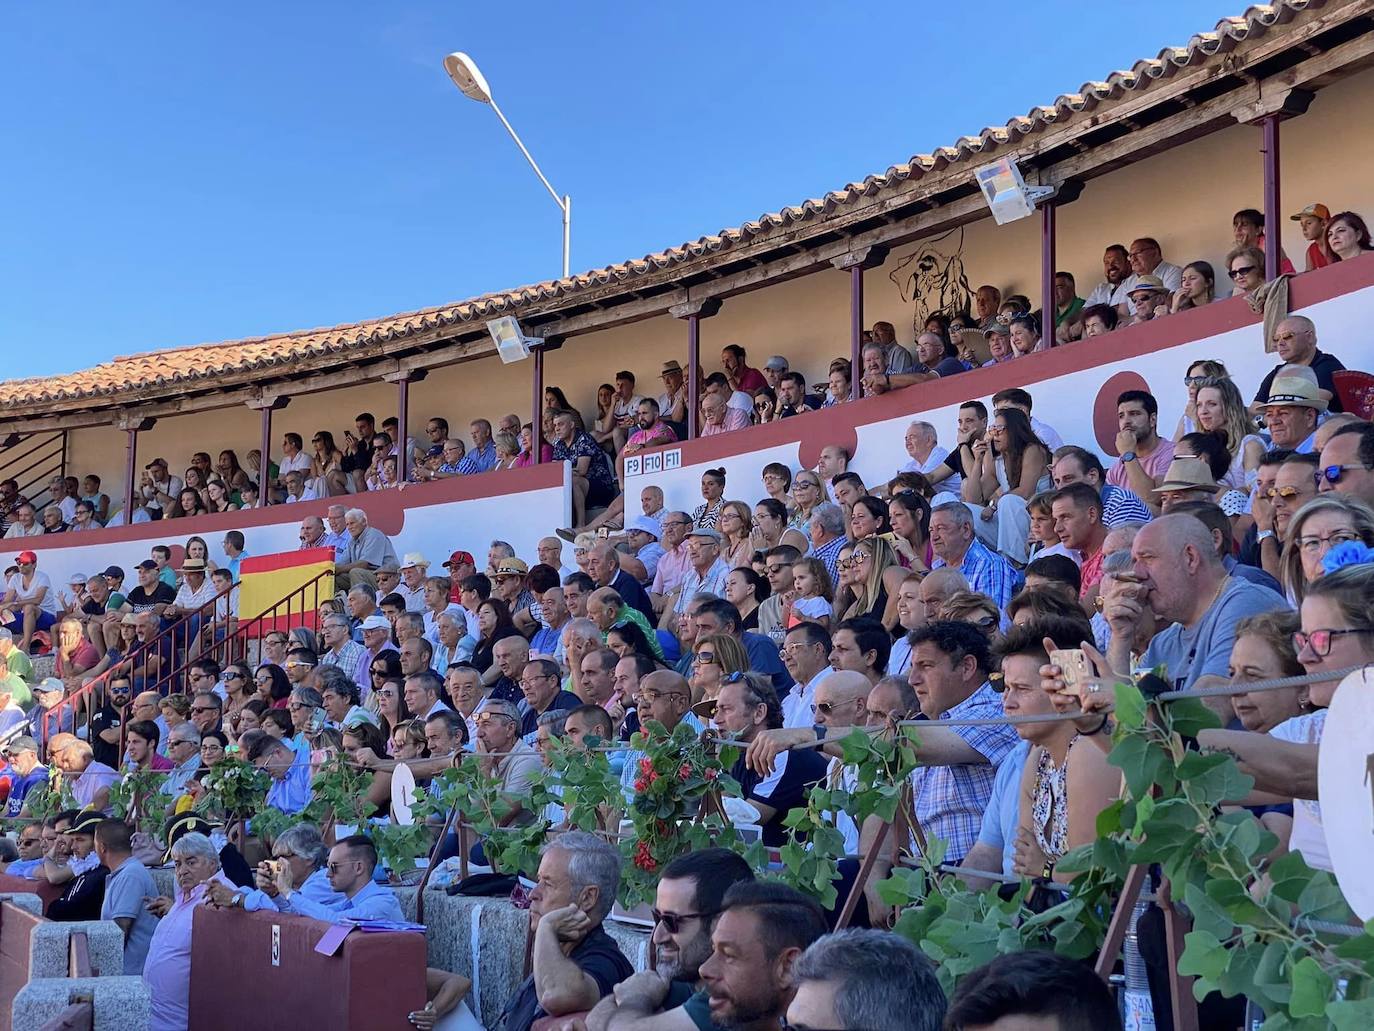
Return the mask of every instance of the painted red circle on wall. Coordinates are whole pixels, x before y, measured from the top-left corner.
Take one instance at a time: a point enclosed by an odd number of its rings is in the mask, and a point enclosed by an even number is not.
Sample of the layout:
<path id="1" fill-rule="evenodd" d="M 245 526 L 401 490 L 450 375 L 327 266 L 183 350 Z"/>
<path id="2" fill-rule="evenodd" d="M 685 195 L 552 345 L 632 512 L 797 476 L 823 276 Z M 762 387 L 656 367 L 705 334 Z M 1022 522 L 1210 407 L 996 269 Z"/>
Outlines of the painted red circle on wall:
<path id="1" fill-rule="evenodd" d="M 1101 452 L 1113 457 L 1119 457 L 1115 442 L 1118 431 L 1117 406 L 1119 395 L 1128 390 L 1149 390 L 1145 379 L 1135 372 L 1120 372 L 1107 379 L 1098 390 L 1093 410 L 1093 421 L 1094 435 Z"/>

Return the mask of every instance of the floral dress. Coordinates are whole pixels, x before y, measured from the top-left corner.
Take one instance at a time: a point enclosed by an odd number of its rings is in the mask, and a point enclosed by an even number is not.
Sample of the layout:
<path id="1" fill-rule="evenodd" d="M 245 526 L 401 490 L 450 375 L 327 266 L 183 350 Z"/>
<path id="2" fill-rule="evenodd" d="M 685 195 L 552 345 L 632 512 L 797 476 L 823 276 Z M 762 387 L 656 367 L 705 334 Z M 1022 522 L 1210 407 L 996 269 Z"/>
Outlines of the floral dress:
<path id="1" fill-rule="evenodd" d="M 1036 841 L 1048 862 L 1057 862 L 1068 850 L 1067 752 L 1064 764 L 1056 765 L 1048 749 L 1042 749 L 1037 765 L 1032 804 L 1032 823 Z"/>

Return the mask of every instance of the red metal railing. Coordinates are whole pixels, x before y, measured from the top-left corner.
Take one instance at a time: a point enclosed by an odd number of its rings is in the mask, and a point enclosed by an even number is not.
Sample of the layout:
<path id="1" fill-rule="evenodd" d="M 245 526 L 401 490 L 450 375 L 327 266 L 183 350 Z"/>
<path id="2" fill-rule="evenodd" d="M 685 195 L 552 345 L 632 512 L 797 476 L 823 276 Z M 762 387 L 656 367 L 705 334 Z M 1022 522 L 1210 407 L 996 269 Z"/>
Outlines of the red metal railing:
<path id="1" fill-rule="evenodd" d="M 264 639 L 268 634 L 306 625 L 318 633 L 318 610 L 321 603 L 332 598 L 333 570 L 325 570 L 247 621 L 236 618 L 231 598 L 226 617 L 216 615 L 221 601 L 239 586 L 238 582 L 221 591 L 203 605 L 167 627 L 146 642 L 137 642 L 121 661 L 69 694 L 54 710 L 35 713 L 34 722 L 52 720 L 50 731 L 42 734 L 34 727 L 44 746 L 54 731 L 85 729 L 84 739 L 90 740 L 92 715 L 101 707 L 104 688 L 116 673 L 132 677 L 133 694 L 153 690 L 164 696 L 184 688 L 184 678 L 189 665 L 199 659 L 214 659 L 222 667 L 235 660 L 256 664 L 264 658 Z M 127 719 L 121 719 L 121 756 Z M 154 658 L 160 660 L 155 670 L 151 664 Z"/>

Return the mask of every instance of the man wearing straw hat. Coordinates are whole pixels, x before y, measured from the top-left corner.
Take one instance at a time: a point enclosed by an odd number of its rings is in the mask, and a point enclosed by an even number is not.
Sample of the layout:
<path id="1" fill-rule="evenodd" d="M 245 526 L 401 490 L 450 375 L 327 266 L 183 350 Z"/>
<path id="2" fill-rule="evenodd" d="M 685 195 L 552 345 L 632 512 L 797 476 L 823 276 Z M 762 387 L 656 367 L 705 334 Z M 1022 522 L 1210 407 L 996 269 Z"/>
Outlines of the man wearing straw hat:
<path id="1" fill-rule="evenodd" d="M 1205 460 L 1197 457 L 1179 457 L 1172 460 L 1164 477 L 1153 491 L 1162 512 L 1166 512 L 1176 504 L 1191 501 L 1212 501 L 1220 488 Z"/>
<path id="2" fill-rule="evenodd" d="M 1314 449 L 1315 430 L 1321 414 L 1328 410 L 1331 395 L 1314 382 L 1293 371 L 1280 374 L 1274 378 L 1267 398 L 1259 404 L 1272 441 L 1271 450 L 1282 449 L 1308 453 Z"/>

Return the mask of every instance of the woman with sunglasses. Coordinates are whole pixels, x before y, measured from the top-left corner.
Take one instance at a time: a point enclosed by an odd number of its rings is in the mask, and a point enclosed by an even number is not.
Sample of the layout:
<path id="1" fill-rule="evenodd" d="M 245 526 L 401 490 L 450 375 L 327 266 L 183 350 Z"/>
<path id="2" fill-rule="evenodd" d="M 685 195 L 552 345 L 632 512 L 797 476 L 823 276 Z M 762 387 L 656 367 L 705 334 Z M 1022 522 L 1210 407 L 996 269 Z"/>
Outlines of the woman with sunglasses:
<path id="1" fill-rule="evenodd" d="M 791 488 L 791 495 L 795 505 L 795 510 L 789 520 L 788 525 L 790 529 L 794 529 L 805 536 L 810 520 L 811 511 L 818 505 L 827 499 L 818 474 L 810 470 L 803 470 L 794 476 Z M 809 539 L 802 551 L 810 550 Z"/>
<path id="2" fill-rule="evenodd" d="M 283 667 L 274 663 L 264 663 L 256 669 L 254 681 L 258 696 L 272 709 L 285 709 L 290 698 L 291 685 Z"/>
<path id="3" fill-rule="evenodd" d="M 1265 255 L 1259 250 L 1251 246 L 1240 246 L 1228 253 L 1226 260 L 1226 269 L 1237 293 L 1248 298 L 1265 282 Z"/>
<path id="4" fill-rule="evenodd" d="M 407 718 L 395 725 L 387 736 L 389 743 L 391 757 L 400 761 L 429 758 L 423 721 Z"/>
<path id="5" fill-rule="evenodd" d="M 1170 302 L 1170 312 L 1174 313 L 1212 303 L 1215 299 L 1215 272 L 1211 264 L 1205 261 L 1194 261 L 1185 266 L 1182 272 L 1180 288 L 1173 292 Z"/>
<path id="6" fill-rule="evenodd" d="M 1374 512 L 1358 499 L 1328 491 L 1309 501 L 1293 515 L 1289 523 L 1280 560 L 1281 580 L 1288 596 L 1293 603 L 1300 606 L 1312 584 L 1324 575 L 1323 560 L 1331 549 L 1349 541 L 1359 541 L 1368 547 L 1374 545 Z"/>
<path id="7" fill-rule="evenodd" d="M 1224 439 L 1231 463 L 1226 476 L 1220 481 L 1223 485 L 1240 490 L 1253 489 L 1259 464 L 1265 453 L 1264 441 L 1255 431 L 1254 422 L 1239 391 L 1231 379 L 1207 379 L 1199 386 L 1196 402 L 1198 427 L 1201 431 L 1216 434 Z"/>
<path id="8" fill-rule="evenodd" d="M 731 635 L 720 634 L 708 636 L 696 642 L 689 679 L 694 705 L 704 701 L 714 702 L 727 675 L 748 671 L 749 667 L 748 656 L 739 640 Z"/>
<path id="9" fill-rule="evenodd" d="M 222 678 L 226 692 L 224 709 L 226 720 L 230 719 L 237 712 L 255 695 L 252 671 L 245 663 L 235 661 L 230 663 L 223 669 Z"/>
<path id="10" fill-rule="evenodd" d="M 907 574 L 897 563 L 893 549 L 883 537 L 870 536 L 856 542 L 851 556 L 850 581 L 853 599 L 840 618 L 846 620 L 867 616 L 880 621 L 890 633 L 897 625 L 897 590 Z M 895 587 L 888 586 L 895 578 Z"/>
<path id="11" fill-rule="evenodd" d="M 1188 397 L 1183 414 L 1177 425 L 1173 438 L 1176 442 L 1186 434 L 1194 432 L 1198 429 L 1196 421 L 1196 395 L 1199 388 L 1207 378 L 1230 378 L 1230 374 L 1222 362 L 1211 360 L 1201 360 L 1191 364 L 1186 371 L 1183 381 Z"/>
<path id="12" fill-rule="evenodd" d="M 1337 260 L 1351 260 L 1374 248 L 1369 230 L 1363 218 L 1350 210 L 1334 215 L 1327 224 L 1326 233 L 1327 241 Z"/>
<path id="13" fill-rule="evenodd" d="M 389 740 L 397 728 L 411 720 L 412 716 L 404 697 L 404 681 L 397 672 L 376 681 L 373 693 L 376 699 L 376 711 L 381 723 L 381 728 Z"/>
<path id="14" fill-rule="evenodd" d="M 968 623 L 978 630 L 991 641 L 997 635 L 1000 621 L 1000 611 L 995 600 L 987 595 L 969 590 L 955 592 L 947 599 L 940 610 L 940 619 Z"/>
<path id="15" fill-rule="evenodd" d="M 1019 409 L 1005 408 L 997 412 L 989 424 L 986 436 L 972 444 L 977 467 L 963 482 L 964 500 L 975 513 L 975 531 L 984 543 L 1016 563 L 1024 565 L 1028 559 L 1029 518 L 1026 505 L 1030 497 L 1053 487 L 1049 471 L 1049 450 L 1033 430 L 1027 416 Z"/>

